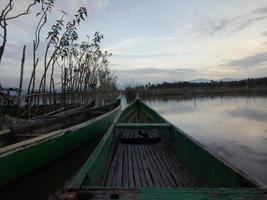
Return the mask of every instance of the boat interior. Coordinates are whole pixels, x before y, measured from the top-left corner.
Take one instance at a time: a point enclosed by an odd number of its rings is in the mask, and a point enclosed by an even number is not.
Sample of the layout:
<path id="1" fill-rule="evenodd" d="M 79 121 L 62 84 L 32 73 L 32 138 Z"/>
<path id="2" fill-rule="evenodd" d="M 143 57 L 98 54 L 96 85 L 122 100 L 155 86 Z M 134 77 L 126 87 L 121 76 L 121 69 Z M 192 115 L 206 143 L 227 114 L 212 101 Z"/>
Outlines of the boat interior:
<path id="1" fill-rule="evenodd" d="M 102 184 L 106 186 L 117 187 L 128 187 L 132 188 L 139 187 L 193 187 L 197 186 L 197 182 L 190 172 L 185 168 L 181 162 L 162 140 L 157 130 L 153 129 L 125 129 L 123 130 L 116 130 L 116 134 L 118 138 L 116 147 L 111 154 L 111 158 L 108 165 Z"/>
<path id="2" fill-rule="evenodd" d="M 123 193 L 128 190 L 134 191 L 139 188 L 195 188 L 199 187 L 218 188 L 258 188 L 257 184 L 225 161 L 209 152 L 207 149 L 192 138 L 168 122 L 138 99 L 124 110 L 115 124 L 106 134 L 91 157 L 87 161 L 73 182 L 72 188 L 80 188 L 81 193 L 86 194 L 90 194 L 97 198 L 103 197 L 109 194 L 108 190 L 112 189 Z"/>
<path id="3" fill-rule="evenodd" d="M 0 147 L 12 144 L 18 142 L 33 138 L 56 130 L 63 129 L 70 127 L 75 125 L 92 119 L 108 112 L 112 110 L 120 105 L 120 101 L 119 100 L 114 103 L 104 106 L 94 107 L 90 106 L 82 106 L 78 108 L 73 109 L 45 117 L 45 118 L 28 121 L 19 123 L 9 128 L 11 131 L 4 136 L 1 136 Z"/>

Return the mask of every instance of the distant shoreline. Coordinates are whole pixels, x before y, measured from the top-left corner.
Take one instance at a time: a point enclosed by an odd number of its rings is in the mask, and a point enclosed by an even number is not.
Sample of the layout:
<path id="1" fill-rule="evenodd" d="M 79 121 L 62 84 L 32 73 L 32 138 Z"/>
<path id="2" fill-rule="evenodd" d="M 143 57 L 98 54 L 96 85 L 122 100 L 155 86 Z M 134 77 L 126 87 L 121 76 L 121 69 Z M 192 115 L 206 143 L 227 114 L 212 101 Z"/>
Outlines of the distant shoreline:
<path id="1" fill-rule="evenodd" d="M 125 93 L 127 97 L 128 98 L 133 98 L 135 97 L 137 93 L 143 98 L 147 97 L 151 97 L 155 96 L 159 97 L 168 96 L 174 96 L 183 98 L 187 98 L 203 96 L 267 96 L 267 87 L 255 88 L 242 88 L 244 87 L 236 88 L 223 88 L 220 87 L 216 88 L 176 88 L 156 89 L 134 88 L 126 90 L 125 89 Z"/>
<path id="2" fill-rule="evenodd" d="M 149 84 L 133 87 L 128 87 L 124 90 L 127 97 L 131 98 L 138 93 L 141 97 L 152 96 L 169 96 L 173 95 L 185 97 L 186 96 L 190 97 L 199 96 L 215 96 L 248 95 L 267 95 L 267 77 L 263 77 L 261 78 L 252 78 L 236 81 L 221 81 L 199 82 L 200 83 L 182 81 L 184 82 L 166 82 L 155 84 L 147 83 Z"/>

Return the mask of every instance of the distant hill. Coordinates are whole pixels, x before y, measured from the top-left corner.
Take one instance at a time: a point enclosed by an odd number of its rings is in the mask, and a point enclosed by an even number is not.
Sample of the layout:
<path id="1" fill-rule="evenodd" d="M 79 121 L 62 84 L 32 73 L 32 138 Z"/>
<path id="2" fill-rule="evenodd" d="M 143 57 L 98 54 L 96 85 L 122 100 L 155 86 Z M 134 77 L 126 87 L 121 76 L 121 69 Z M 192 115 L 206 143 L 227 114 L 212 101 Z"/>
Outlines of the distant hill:
<path id="1" fill-rule="evenodd" d="M 196 83 L 207 83 L 211 81 L 212 80 L 201 78 L 199 79 L 192 80 L 189 82 Z"/>
<path id="2" fill-rule="evenodd" d="M 190 82 L 195 83 L 207 83 L 211 82 L 211 79 L 200 78 L 200 79 L 191 80 Z M 214 81 L 221 82 L 219 81 L 223 82 L 227 82 L 234 81 L 242 80 L 243 79 L 238 79 L 228 78 L 224 78 L 222 79 L 212 80 Z"/>
<path id="3" fill-rule="evenodd" d="M 216 81 L 228 82 L 233 81 L 241 80 L 243 79 L 239 79 L 227 78 L 222 78 L 224 79 L 220 79 Z"/>

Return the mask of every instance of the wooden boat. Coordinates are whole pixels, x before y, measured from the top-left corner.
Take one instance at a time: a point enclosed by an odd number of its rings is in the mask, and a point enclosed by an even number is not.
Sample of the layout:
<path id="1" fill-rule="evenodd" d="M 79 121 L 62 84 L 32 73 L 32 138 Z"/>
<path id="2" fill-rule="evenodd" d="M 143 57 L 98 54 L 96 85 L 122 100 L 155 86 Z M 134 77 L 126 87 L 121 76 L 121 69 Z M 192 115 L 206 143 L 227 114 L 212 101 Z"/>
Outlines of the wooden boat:
<path id="1" fill-rule="evenodd" d="M 22 128 L 17 128 L 17 138 L 20 134 L 19 129 L 23 135 L 27 135 L 25 133 L 28 129 L 28 139 L 23 141 L 0 148 L 0 186 L 1 186 L 17 179 L 26 174 L 59 157 L 91 138 L 92 138 L 106 131 L 120 112 L 120 100 L 118 100 L 114 103 L 106 106 L 92 108 L 88 110 L 71 113 L 69 115 L 57 117 L 50 127 L 47 122 L 43 122 L 46 126 L 35 124 L 30 130 L 28 125 L 22 132 Z"/>
<path id="2" fill-rule="evenodd" d="M 267 195 L 266 191 L 262 190 L 263 185 L 237 169 L 222 158 L 209 151 L 207 148 L 163 118 L 156 112 L 143 103 L 140 99 L 137 99 L 125 109 L 115 121 L 84 165 L 76 176 L 66 192 L 62 194 L 61 199 L 67 200 L 88 199 L 180 199 L 210 199 L 267 199 Z"/>
<path id="3" fill-rule="evenodd" d="M 35 133 L 39 135 L 56 130 L 60 128 L 65 128 L 72 125 L 80 122 L 85 119 L 87 114 L 88 114 L 89 110 L 95 106 L 95 101 L 92 101 L 91 103 L 79 106 L 75 106 L 64 108 L 60 110 L 48 113 L 39 117 L 40 118 L 32 120 L 16 119 L 10 119 L 14 122 L 6 126 L 10 127 L 1 132 L 0 137 L 0 147 L 36 136 Z M 76 120 L 71 120 L 71 123 L 66 123 L 66 119 L 74 119 Z M 106 106 L 101 108 L 97 108 L 97 110 L 102 109 L 106 109 Z"/>
<path id="4" fill-rule="evenodd" d="M 35 119 L 39 119 L 53 117 L 67 114 L 73 112 L 79 111 L 82 110 L 89 109 L 95 106 L 95 100 L 92 100 L 90 103 L 81 105 L 68 105 L 64 107 L 52 111 L 39 116 L 35 117 Z"/>

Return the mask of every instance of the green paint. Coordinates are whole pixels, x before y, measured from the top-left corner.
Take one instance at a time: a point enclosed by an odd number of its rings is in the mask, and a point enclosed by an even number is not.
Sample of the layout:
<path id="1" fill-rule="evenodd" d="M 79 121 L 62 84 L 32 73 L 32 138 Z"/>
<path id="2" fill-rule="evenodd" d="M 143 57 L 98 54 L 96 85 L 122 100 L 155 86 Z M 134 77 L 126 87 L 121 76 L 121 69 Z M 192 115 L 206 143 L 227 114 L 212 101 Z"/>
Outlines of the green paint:
<path id="1" fill-rule="evenodd" d="M 163 188 L 165 189 L 153 188 L 142 188 L 144 189 L 140 189 L 140 200 L 151 200 L 149 199 L 158 200 L 163 200 L 161 199 L 168 200 L 215 200 L 213 199 L 220 200 L 262 200 L 267 199 L 267 193 L 263 191 L 256 189 L 240 188 L 242 189 L 222 188 L 215 188 L 217 189 L 211 188 L 189 189 L 171 189 Z"/>
<path id="2" fill-rule="evenodd" d="M 71 131 L 67 132 L 60 136 L 48 140 L 22 149 L 17 151 L 8 153 L 9 154 L 0 155 L 0 186 L 1 186 L 17 179 L 26 174 L 59 157 L 76 147 L 80 145 L 89 139 L 94 137 L 105 130 L 109 127 L 120 112 L 120 108 L 119 107 L 106 114 L 95 119 L 90 120 L 91 122 L 88 126 Z"/>
<path id="3" fill-rule="evenodd" d="M 179 188 L 144 188 L 136 189 L 140 199 L 179 199 L 204 200 L 219 199 L 223 200 L 230 199 L 238 200 L 245 199 L 267 199 L 267 193 L 258 188 L 262 185 L 251 179 L 230 165 L 226 161 L 210 152 L 202 145 L 159 115 L 158 113 L 150 108 L 141 101 L 137 99 L 125 109 L 115 121 L 106 134 L 98 146 L 88 159 L 72 182 L 71 188 L 95 191 L 93 190 L 102 191 L 114 189 L 115 193 L 118 189 L 110 187 L 104 187 L 101 182 L 103 180 L 107 166 L 110 152 L 112 152 L 112 148 L 117 141 L 114 132 L 117 129 L 132 128 L 157 128 L 160 135 L 180 159 L 185 167 L 195 176 L 199 184 L 199 188 L 189 188 L 185 189 Z M 139 115 L 142 115 L 151 123 L 134 123 L 134 116 L 138 115 L 134 112 L 140 112 Z M 129 190 L 130 188 L 124 188 Z"/>

